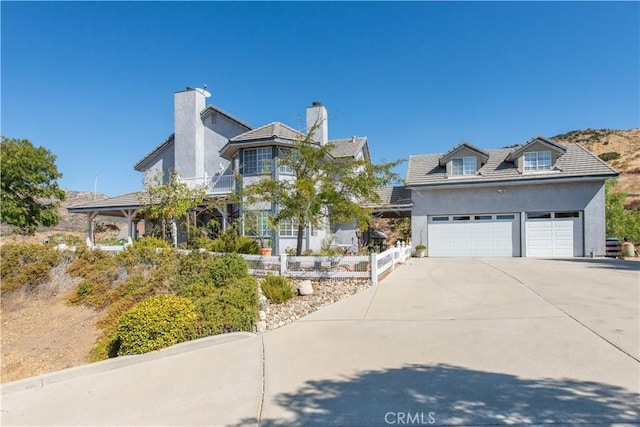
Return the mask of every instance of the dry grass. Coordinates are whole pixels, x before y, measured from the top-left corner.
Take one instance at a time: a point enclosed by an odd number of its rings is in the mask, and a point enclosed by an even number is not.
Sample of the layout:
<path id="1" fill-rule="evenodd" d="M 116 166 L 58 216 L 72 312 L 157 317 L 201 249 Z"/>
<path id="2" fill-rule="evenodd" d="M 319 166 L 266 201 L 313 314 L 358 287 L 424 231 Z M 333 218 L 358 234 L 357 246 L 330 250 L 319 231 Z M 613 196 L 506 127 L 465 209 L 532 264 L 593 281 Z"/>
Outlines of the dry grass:
<path id="1" fill-rule="evenodd" d="M 2 298 L 1 305 L 1 325 L 2 329 L 0 354 L 1 368 L 1 382 L 3 383 L 70 367 L 86 363 L 85 358 L 100 334 L 95 325 L 101 314 L 87 307 L 70 306 L 66 304 L 66 297 L 77 285 L 78 279 L 71 278 L 66 272 L 66 263 L 52 269 L 50 281 L 32 289 L 27 293 L 24 289 L 20 289 Z"/>

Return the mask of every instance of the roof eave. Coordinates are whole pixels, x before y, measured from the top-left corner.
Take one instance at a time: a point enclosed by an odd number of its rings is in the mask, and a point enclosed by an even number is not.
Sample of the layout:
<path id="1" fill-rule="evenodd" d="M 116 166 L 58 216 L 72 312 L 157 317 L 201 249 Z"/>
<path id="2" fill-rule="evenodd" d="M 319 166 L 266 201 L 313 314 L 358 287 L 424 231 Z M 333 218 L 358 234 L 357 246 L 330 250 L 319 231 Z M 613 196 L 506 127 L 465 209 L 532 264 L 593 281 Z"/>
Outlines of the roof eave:
<path id="1" fill-rule="evenodd" d="M 617 178 L 620 174 L 598 174 L 583 176 L 576 175 L 572 176 L 555 176 L 537 177 L 513 179 L 481 180 L 472 181 L 468 180 L 456 182 L 418 183 L 407 182 L 407 189 L 446 188 L 479 187 L 486 187 L 500 185 L 516 185 L 539 184 L 544 184 L 556 182 L 560 183 L 569 182 L 603 181 L 608 179 Z"/>

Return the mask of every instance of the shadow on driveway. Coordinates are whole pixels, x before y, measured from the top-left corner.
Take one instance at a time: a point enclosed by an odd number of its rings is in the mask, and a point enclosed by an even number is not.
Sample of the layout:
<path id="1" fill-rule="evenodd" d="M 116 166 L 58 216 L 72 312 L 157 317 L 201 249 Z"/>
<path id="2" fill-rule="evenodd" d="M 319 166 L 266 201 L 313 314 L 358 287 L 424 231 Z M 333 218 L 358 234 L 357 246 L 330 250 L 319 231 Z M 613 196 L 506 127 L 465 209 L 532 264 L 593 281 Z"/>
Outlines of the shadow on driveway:
<path id="1" fill-rule="evenodd" d="M 619 387 L 601 383 L 570 380 L 543 379 L 539 380 L 522 379 L 512 375 L 478 371 L 450 365 L 423 365 L 411 364 L 401 368 L 376 371 L 365 371 L 355 376 L 337 380 L 315 380 L 306 382 L 302 388 L 291 393 L 281 393 L 272 400 L 267 396 L 265 403 L 266 419 L 261 420 L 260 426 L 294 425 L 298 426 L 409 425 L 490 425 L 530 423 L 537 425 L 550 423 L 591 425 L 640 422 L 638 410 L 639 396 Z M 268 419 L 268 413 L 289 412 L 287 419 Z M 257 424 L 257 419 L 245 419 L 239 425 Z"/>
<path id="2" fill-rule="evenodd" d="M 624 271 L 633 271 L 640 272 L 640 261 L 628 261 L 619 259 L 607 258 L 555 258 L 553 259 L 545 259 L 548 261 L 577 263 L 584 264 L 589 264 L 596 268 L 614 269 Z"/>

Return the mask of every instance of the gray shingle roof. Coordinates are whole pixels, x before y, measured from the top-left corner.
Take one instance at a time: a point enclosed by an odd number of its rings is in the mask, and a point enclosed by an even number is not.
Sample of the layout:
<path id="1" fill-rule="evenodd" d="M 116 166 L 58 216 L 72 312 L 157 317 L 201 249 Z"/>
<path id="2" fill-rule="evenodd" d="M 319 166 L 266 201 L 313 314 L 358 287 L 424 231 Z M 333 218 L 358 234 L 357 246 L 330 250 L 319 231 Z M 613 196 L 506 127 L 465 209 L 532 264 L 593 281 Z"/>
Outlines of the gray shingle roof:
<path id="1" fill-rule="evenodd" d="M 489 155 L 487 152 L 467 142 L 462 142 L 445 153 L 440 157 L 439 162 L 440 166 L 444 166 L 449 159 L 451 157 L 460 150 L 465 148 L 474 152 L 475 152 L 485 161 L 488 159 Z"/>
<path id="2" fill-rule="evenodd" d="M 411 206 L 412 203 L 411 198 L 411 191 L 404 186 L 395 186 L 391 187 L 383 187 L 376 189 L 376 191 L 380 197 L 381 201 L 380 206 Z"/>
<path id="3" fill-rule="evenodd" d="M 85 212 L 87 211 L 112 210 L 141 207 L 141 203 L 137 196 L 138 192 L 134 192 L 94 201 L 69 207 L 68 211 L 72 213 Z"/>
<path id="4" fill-rule="evenodd" d="M 294 141 L 304 136 L 303 134 L 284 124 L 279 122 L 273 122 L 268 124 L 241 134 L 235 137 L 230 140 L 231 143 L 237 142 L 258 141 L 280 139 Z"/>
<path id="5" fill-rule="evenodd" d="M 253 129 L 253 126 L 236 117 L 217 106 L 213 105 L 208 105 L 201 113 L 201 117 L 204 118 L 209 113 L 214 111 L 219 113 L 227 117 L 231 120 L 249 129 Z M 145 155 L 145 156 L 134 165 L 134 170 L 142 171 L 141 166 L 154 154 L 162 149 L 169 144 L 174 141 L 175 134 L 171 134 L 171 135 Z"/>
<path id="6" fill-rule="evenodd" d="M 488 161 L 479 171 L 477 176 L 447 178 L 445 166 L 439 166 L 440 154 L 410 155 L 406 182 L 408 186 L 435 185 L 470 185 L 490 182 L 540 180 L 561 178 L 596 177 L 609 178 L 618 176 L 618 172 L 579 144 L 567 144 L 565 153 L 557 159 L 554 170 L 534 173 L 520 173 L 515 163 L 505 161 L 511 152 L 519 149 L 505 149 L 485 150 L 489 155 Z"/>
<path id="7" fill-rule="evenodd" d="M 363 147 L 367 142 L 367 137 L 353 137 L 351 138 L 347 138 L 331 140 L 328 142 L 331 144 L 335 144 L 330 154 L 334 157 L 342 157 L 355 156 Z"/>

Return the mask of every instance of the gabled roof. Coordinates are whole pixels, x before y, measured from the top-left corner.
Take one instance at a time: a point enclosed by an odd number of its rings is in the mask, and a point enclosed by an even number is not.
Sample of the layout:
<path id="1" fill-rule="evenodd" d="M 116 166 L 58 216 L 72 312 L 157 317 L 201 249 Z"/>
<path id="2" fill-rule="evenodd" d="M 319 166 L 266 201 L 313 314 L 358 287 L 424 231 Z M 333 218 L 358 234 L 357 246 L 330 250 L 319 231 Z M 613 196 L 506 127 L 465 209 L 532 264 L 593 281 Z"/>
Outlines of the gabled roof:
<path id="1" fill-rule="evenodd" d="M 366 151 L 365 156 L 368 156 L 368 147 L 365 147 L 367 143 L 367 137 L 357 137 L 353 136 L 355 137 L 338 139 L 328 141 L 328 143 L 335 145 L 331 151 L 331 155 L 335 158 L 344 157 L 352 157 L 356 155 L 361 149 L 365 148 Z"/>
<path id="2" fill-rule="evenodd" d="M 230 160 L 237 151 L 242 148 L 248 148 L 264 146 L 265 144 L 286 145 L 291 145 L 297 140 L 304 137 L 304 134 L 280 122 L 273 122 L 236 136 L 229 141 L 220 151 L 221 157 Z"/>
<path id="3" fill-rule="evenodd" d="M 284 140 L 295 141 L 305 136 L 302 133 L 280 122 L 273 122 L 236 136 L 229 141 L 232 143 L 236 142 L 259 141 L 269 141 L 277 139 Z"/>
<path id="4" fill-rule="evenodd" d="M 462 142 L 453 148 L 442 155 L 439 159 L 439 166 L 445 166 L 448 161 L 455 156 L 455 154 L 461 150 L 466 149 L 476 153 L 481 159 L 482 163 L 484 163 L 488 160 L 489 154 L 485 151 L 467 142 Z"/>
<path id="5" fill-rule="evenodd" d="M 522 145 L 516 148 L 507 156 L 506 161 L 512 162 L 522 155 L 523 152 L 533 145 L 539 143 L 544 145 L 557 152 L 561 155 L 565 153 L 567 149 L 563 146 L 553 141 L 542 136 L 538 135 L 529 140 Z"/>
<path id="6" fill-rule="evenodd" d="M 466 177 L 447 177 L 446 168 L 439 164 L 440 154 L 431 154 L 410 156 L 409 161 L 406 184 L 410 186 L 442 186 L 446 185 L 461 186 L 473 186 L 473 185 L 507 181 L 516 182 L 544 181 L 554 179 L 586 179 L 590 178 L 601 179 L 613 178 L 618 176 L 618 172 L 579 144 L 569 144 L 562 148 L 566 150 L 565 154 L 559 157 L 553 170 L 533 173 L 520 173 L 515 164 L 507 159 L 514 149 L 507 149 L 485 150 L 489 157 L 486 164 L 480 168 L 478 175 Z"/>
<path id="7" fill-rule="evenodd" d="M 216 112 L 224 116 L 246 128 L 249 130 L 253 129 L 253 126 L 236 117 L 217 106 L 213 105 L 208 105 L 200 114 L 202 119 L 213 112 Z M 140 160 L 134 165 L 134 169 L 138 171 L 142 171 L 142 167 L 146 161 L 152 157 L 156 153 L 162 150 L 167 146 L 174 141 L 175 134 L 172 134 L 168 137 L 161 143 L 155 147 Z"/>

